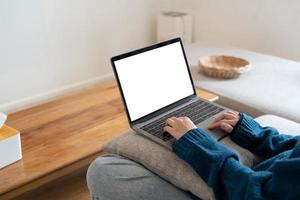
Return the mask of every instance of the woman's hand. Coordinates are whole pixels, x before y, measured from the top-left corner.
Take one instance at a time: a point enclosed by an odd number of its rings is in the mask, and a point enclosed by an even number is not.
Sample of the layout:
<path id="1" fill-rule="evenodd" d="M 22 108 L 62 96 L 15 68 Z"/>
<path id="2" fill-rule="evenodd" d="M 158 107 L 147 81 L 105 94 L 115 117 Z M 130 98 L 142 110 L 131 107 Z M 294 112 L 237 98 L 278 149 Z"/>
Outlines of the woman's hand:
<path id="1" fill-rule="evenodd" d="M 178 140 L 180 138 L 186 133 L 190 130 L 196 128 L 197 128 L 193 122 L 187 117 L 178 117 L 180 118 L 175 117 L 171 117 L 166 120 L 166 124 L 163 130 L 169 133 L 175 138 Z"/>
<path id="2" fill-rule="evenodd" d="M 240 118 L 239 113 L 234 111 L 227 111 L 229 112 L 225 112 L 218 116 L 208 127 L 208 129 L 220 128 L 221 129 L 228 133 L 231 133 L 236 125 Z"/>
<path id="3" fill-rule="evenodd" d="M 175 117 L 171 117 L 166 120 L 166 124 L 163 130 L 171 134 L 174 138 L 179 139 L 186 133 L 192 129 L 197 128 L 195 124 L 187 117 L 178 117 L 180 118 Z M 220 128 L 221 129 L 228 133 L 231 133 L 240 118 L 239 113 L 234 111 L 229 111 L 223 113 L 216 118 L 208 127 L 208 129 Z"/>

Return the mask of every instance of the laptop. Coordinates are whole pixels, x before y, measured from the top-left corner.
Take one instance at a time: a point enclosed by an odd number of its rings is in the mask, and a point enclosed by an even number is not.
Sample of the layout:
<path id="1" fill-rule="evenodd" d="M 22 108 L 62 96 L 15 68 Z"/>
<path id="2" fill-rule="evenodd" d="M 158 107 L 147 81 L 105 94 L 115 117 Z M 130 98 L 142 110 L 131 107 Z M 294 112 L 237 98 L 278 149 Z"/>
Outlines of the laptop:
<path id="1" fill-rule="evenodd" d="M 202 99 L 197 96 L 182 42 L 180 38 L 176 38 L 143 48 L 119 55 L 111 58 L 112 67 L 116 78 L 129 123 L 131 128 L 138 133 L 170 149 L 175 139 L 169 134 L 163 131 L 166 119 L 173 116 L 179 117 L 186 116 L 190 118 L 197 127 L 204 129 L 211 123 L 215 116 L 230 109 Z M 211 134 L 218 139 L 224 137 L 225 133 L 218 129 L 214 130 L 206 130 Z"/>

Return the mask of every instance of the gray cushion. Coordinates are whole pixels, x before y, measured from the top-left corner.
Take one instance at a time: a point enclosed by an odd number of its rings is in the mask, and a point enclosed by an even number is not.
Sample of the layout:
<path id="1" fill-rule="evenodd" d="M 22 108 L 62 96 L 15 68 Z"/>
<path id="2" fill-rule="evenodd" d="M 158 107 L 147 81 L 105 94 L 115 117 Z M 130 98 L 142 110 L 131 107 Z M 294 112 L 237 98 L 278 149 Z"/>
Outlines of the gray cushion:
<path id="1" fill-rule="evenodd" d="M 207 185 L 196 173 L 189 165 L 182 160 L 169 150 L 154 142 L 140 135 L 133 132 L 129 132 L 122 135 L 116 139 L 104 146 L 104 152 L 109 153 L 117 154 L 128 158 L 137 162 L 141 164 L 151 171 L 157 174 L 161 177 L 175 185 L 183 190 L 192 192 L 195 195 L 203 199 L 214 199 L 214 195 L 211 189 Z"/>
<path id="2" fill-rule="evenodd" d="M 126 157 L 139 163 L 158 175 L 181 189 L 188 191 L 203 199 L 210 199 L 214 198 L 213 192 L 201 178 L 196 173 L 190 166 L 169 150 L 134 132 L 129 132 L 122 135 L 104 146 L 104 151 L 107 153 L 111 153 L 120 155 Z M 240 156 L 240 161 L 245 165 L 250 167 L 260 159 L 247 150 L 232 142 L 230 138 L 226 137 L 220 142 L 236 151 Z"/>
<path id="3" fill-rule="evenodd" d="M 258 162 L 262 160 L 262 158 L 252 153 L 246 149 L 240 146 L 233 142 L 230 138 L 230 136 L 227 136 L 220 141 L 221 143 L 235 151 L 239 156 L 239 158 L 240 162 L 244 164 L 246 166 L 251 167 Z"/>

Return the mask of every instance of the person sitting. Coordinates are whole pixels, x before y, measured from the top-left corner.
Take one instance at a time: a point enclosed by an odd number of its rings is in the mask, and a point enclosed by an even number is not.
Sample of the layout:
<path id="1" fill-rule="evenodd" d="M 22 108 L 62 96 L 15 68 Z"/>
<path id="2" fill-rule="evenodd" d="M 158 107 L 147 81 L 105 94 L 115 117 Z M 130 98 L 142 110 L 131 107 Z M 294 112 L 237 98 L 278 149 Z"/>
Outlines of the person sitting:
<path id="1" fill-rule="evenodd" d="M 190 165 L 195 171 L 213 190 L 217 199 L 252 199 L 300 199 L 300 136 L 292 136 L 281 134 L 274 128 L 270 127 L 263 127 L 247 114 L 230 111 L 221 114 L 209 125 L 209 129 L 219 128 L 230 134 L 231 138 L 234 142 L 255 154 L 261 156 L 265 159 L 251 168 L 245 166 L 239 162 L 238 155 L 232 150 L 217 141 L 204 130 L 196 127 L 194 123 L 187 117 L 172 117 L 167 119 L 164 130 L 172 135 L 176 140 L 173 144 L 173 152 L 179 157 Z M 94 162 L 90 167 L 88 171 L 88 185 L 91 193 L 94 199 L 173 199 L 177 200 L 196 199 L 196 197 L 189 193 L 180 190 L 160 179 L 154 174 L 135 163 L 129 160 L 117 156 L 114 158 Z M 102 176 L 99 173 L 106 176 L 101 183 L 95 177 Z M 115 165 L 115 168 L 109 170 L 107 169 Z M 120 192 L 122 195 L 115 195 Z M 117 192 L 111 188 L 117 189 Z M 124 178 L 116 178 L 120 176 Z"/>

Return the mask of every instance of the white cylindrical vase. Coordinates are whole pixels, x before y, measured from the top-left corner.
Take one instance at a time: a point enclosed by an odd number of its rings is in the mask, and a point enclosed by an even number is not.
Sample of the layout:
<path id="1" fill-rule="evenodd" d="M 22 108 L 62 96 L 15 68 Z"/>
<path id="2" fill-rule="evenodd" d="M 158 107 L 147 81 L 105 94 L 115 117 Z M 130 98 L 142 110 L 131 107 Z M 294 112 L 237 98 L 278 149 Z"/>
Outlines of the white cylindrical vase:
<path id="1" fill-rule="evenodd" d="M 168 40 L 177 37 L 181 37 L 184 43 L 192 43 L 193 20 L 192 16 L 189 14 L 181 12 L 164 12 L 160 14 L 159 13 L 157 20 L 157 40 L 158 42 Z"/>

